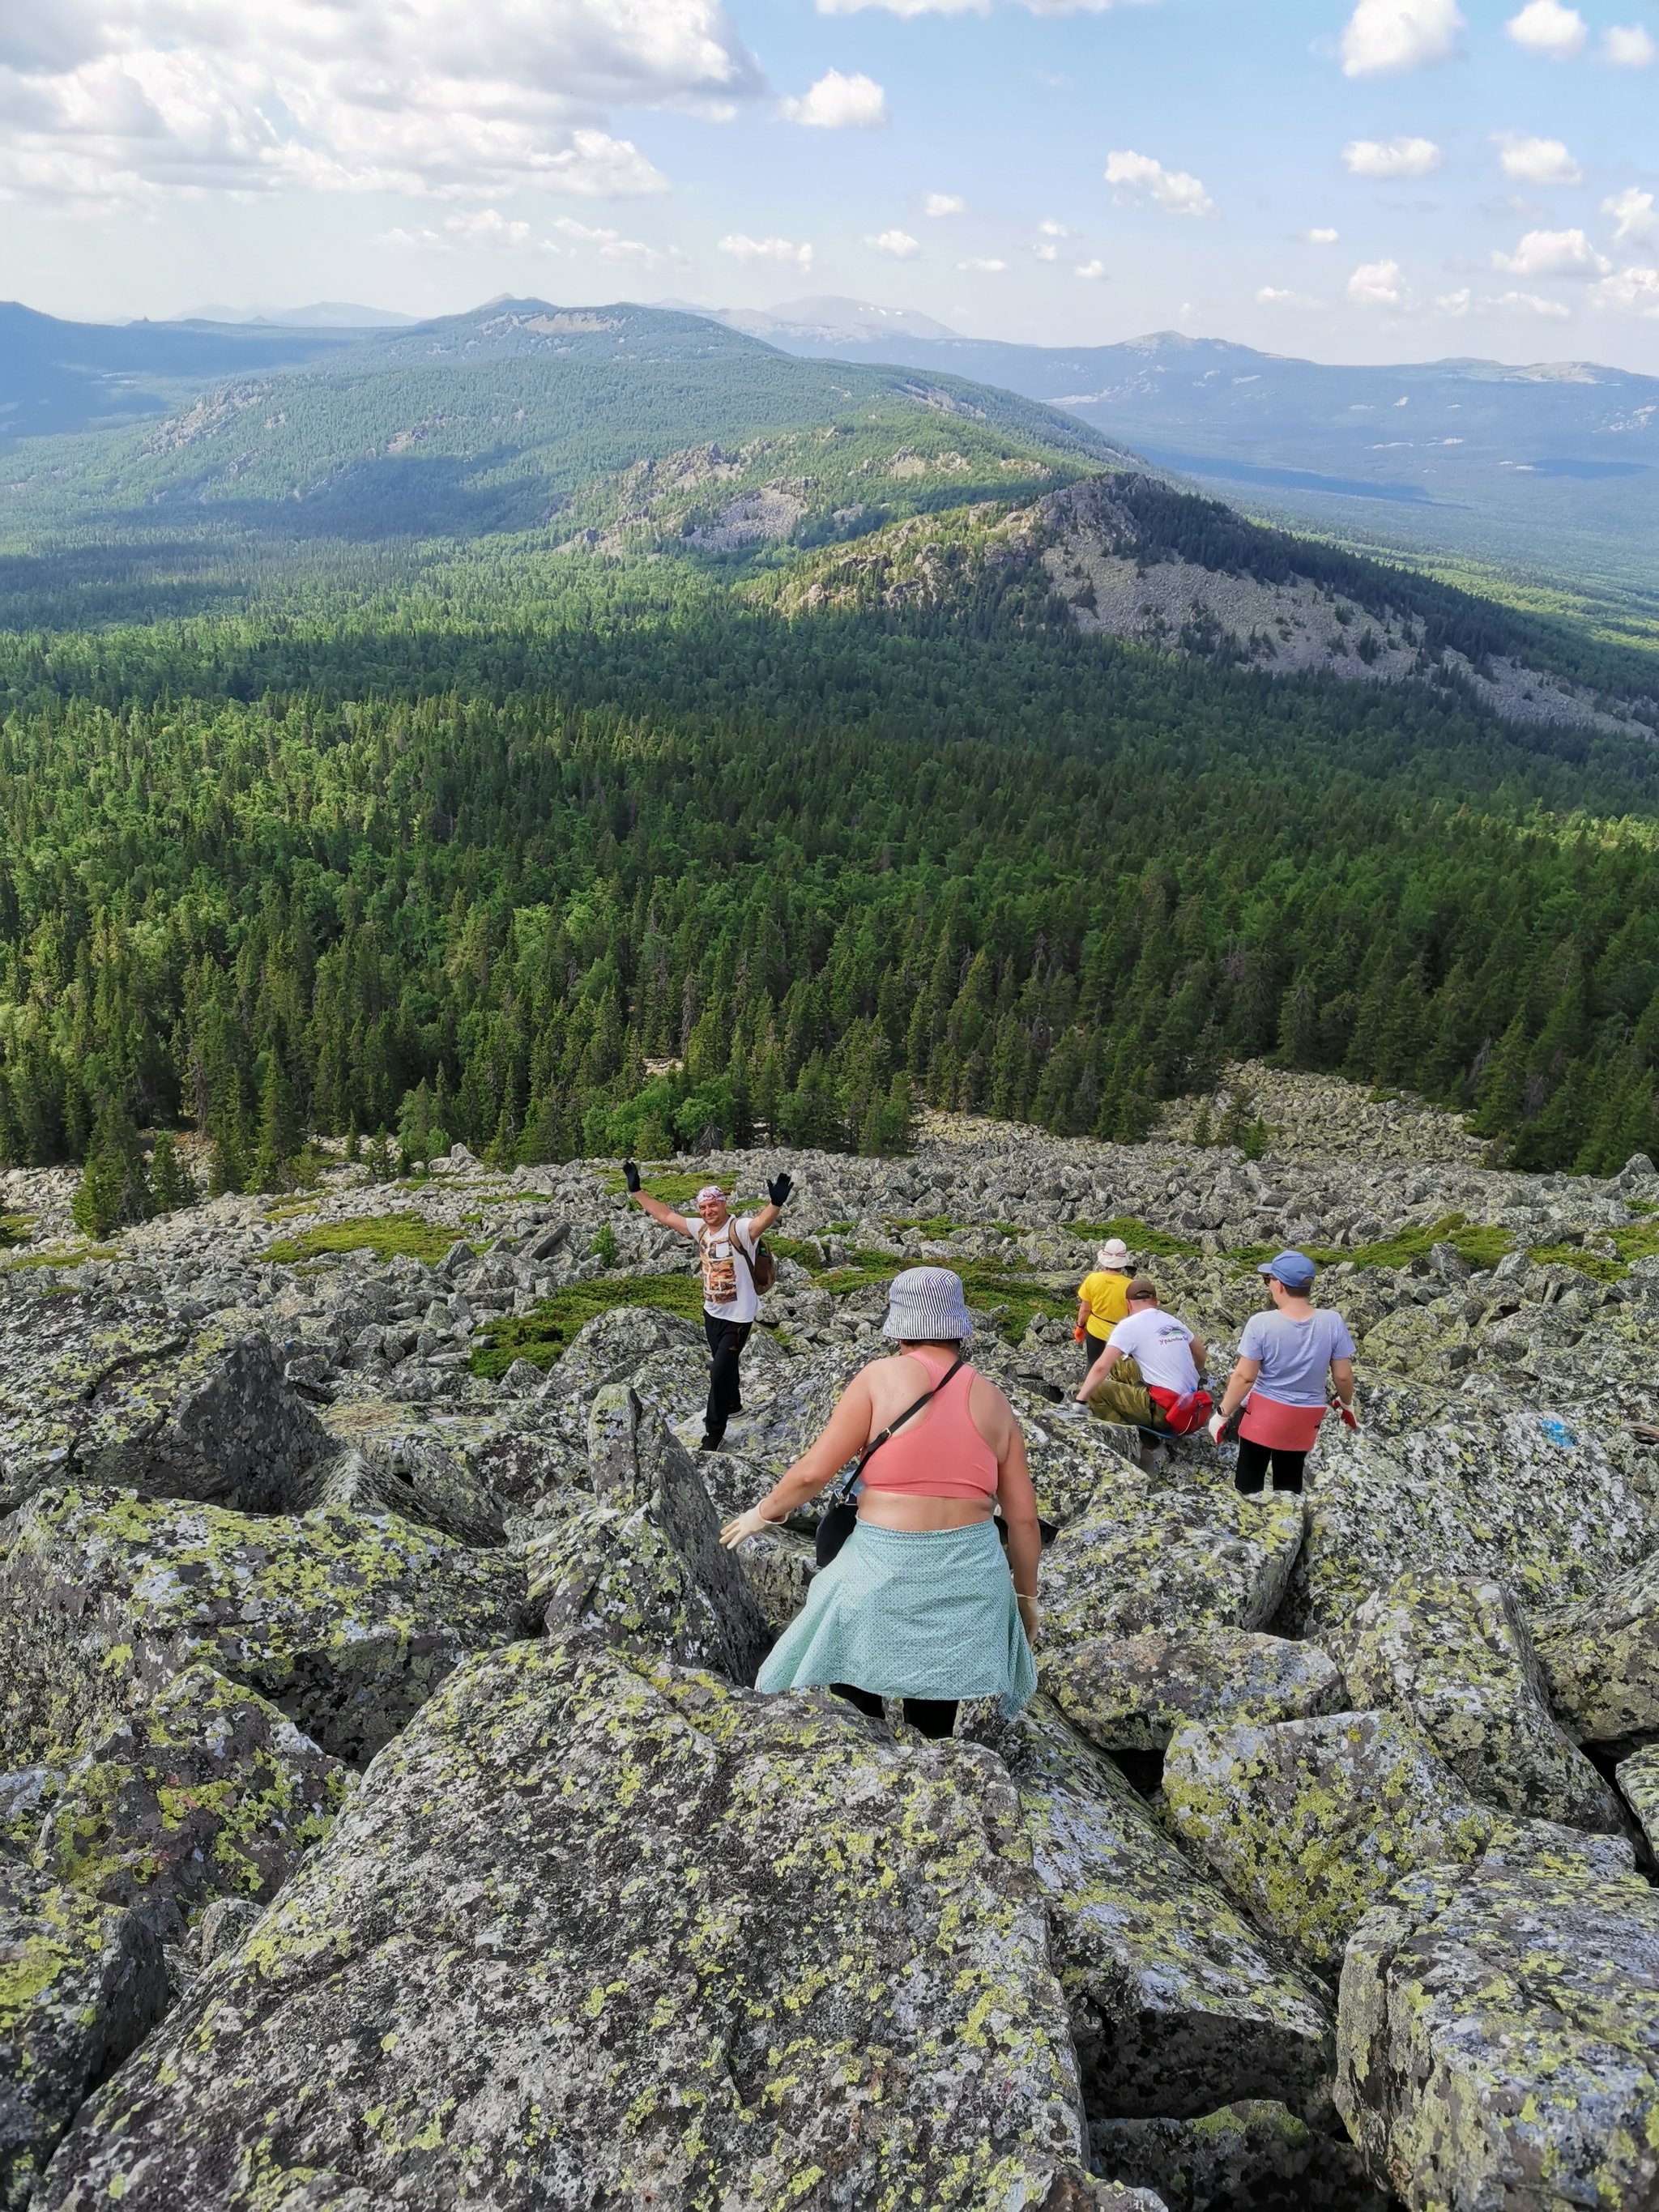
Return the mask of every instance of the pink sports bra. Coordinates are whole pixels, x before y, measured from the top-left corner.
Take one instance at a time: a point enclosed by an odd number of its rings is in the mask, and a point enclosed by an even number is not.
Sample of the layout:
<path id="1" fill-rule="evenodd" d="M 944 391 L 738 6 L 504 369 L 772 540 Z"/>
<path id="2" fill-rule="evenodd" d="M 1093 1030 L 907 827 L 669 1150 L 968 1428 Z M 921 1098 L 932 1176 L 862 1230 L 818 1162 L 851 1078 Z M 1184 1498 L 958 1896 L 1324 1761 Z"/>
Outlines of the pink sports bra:
<path id="1" fill-rule="evenodd" d="M 870 1461 L 866 1488 L 948 1498 L 994 1498 L 1000 1472 L 994 1453 L 972 1422 L 969 1399 L 975 1370 L 964 1364 L 928 1406 L 898 1431 Z M 935 1387 L 952 1363 L 953 1354 L 928 1347 L 907 1354 L 922 1363 Z"/>

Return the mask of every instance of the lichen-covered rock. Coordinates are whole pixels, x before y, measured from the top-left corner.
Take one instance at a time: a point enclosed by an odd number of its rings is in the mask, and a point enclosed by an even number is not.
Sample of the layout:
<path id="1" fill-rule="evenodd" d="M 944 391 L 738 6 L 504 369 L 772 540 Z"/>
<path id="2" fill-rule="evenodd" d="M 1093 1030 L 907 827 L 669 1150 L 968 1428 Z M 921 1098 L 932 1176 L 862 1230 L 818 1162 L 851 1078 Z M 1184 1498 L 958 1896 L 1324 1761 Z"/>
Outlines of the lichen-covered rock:
<path id="1" fill-rule="evenodd" d="M 736 2206 L 1091 2207 L 1074 2055 L 1013 1792 L 996 1760 L 972 1744 L 896 1746 L 826 1695 L 765 1699 L 703 1675 L 561 1642 L 518 1644 L 469 1663 L 375 1764 L 331 1832 L 236 1951 L 200 1978 L 164 2026 L 82 2113 L 56 2156 L 35 2212 L 104 2203 L 119 2184 L 124 2212 L 256 2212 L 283 2203 L 438 2209 L 477 2204 Z"/>
<path id="2" fill-rule="evenodd" d="M 1419 1570 L 1399 1577 L 1386 1591 L 1373 1592 L 1356 1612 L 1340 1645 L 1343 1670 L 1355 1706 L 1389 1708 L 1405 1715 L 1477 1797 L 1513 1813 L 1614 1833 L 1623 1827 L 1618 1800 L 1586 1757 L 1566 1737 L 1550 1711 L 1526 1623 L 1506 1587 Z"/>
<path id="3" fill-rule="evenodd" d="M 1596 1592 L 1611 1576 L 1647 1555 L 1654 1542 L 1651 1507 L 1593 1434 L 1575 1421 L 1495 1404 L 1483 1419 L 1466 1414 L 1387 1437 L 1338 1429 L 1322 1437 L 1310 1490 L 1304 1560 L 1309 1626 L 1313 1633 L 1344 1624 L 1372 1589 L 1387 1588 L 1409 1570 L 1509 1584 L 1527 1612 Z"/>
<path id="4" fill-rule="evenodd" d="M 1268 1928 L 1323 1966 L 1335 1960 L 1360 1917 L 1403 1876 L 1425 1864 L 1475 1861 L 1491 1841 L 1494 1819 L 1411 1726 L 1389 1712 L 1351 1712 L 1273 1725 L 1181 1726 L 1170 1739 L 1163 1771 L 1167 1814 L 1184 1848 Z"/>
<path id="5" fill-rule="evenodd" d="M 85 2098 L 128 2056 L 166 2008 L 167 1981 L 161 1941 L 137 1914 L 104 1905 L 82 1891 L 65 1888 L 0 1852 L 0 2209 L 21 2212 L 56 2144 Z"/>
<path id="6" fill-rule="evenodd" d="M 799 1613 L 807 1597 L 817 1566 L 813 1540 L 786 1528 L 774 1527 L 746 1540 L 736 1549 L 769 1635 L 780 1636 Z"/>
<path id="7" fill-rule="evenodd" d="M 434 1443 L 404 1438 L 392 1451 L 354 1449 L 318 1462 L 297 1487 L 293 1510 L 301 1510 L 328 1504 L 343 1504 L 362 1512 L 393 1511 L 475 1547 L 489 1547 L 504 1540 L 506 1507 L 486 1486 L 472 1480 L 461 1462 Z"/>
<path id="8" fill-rule="evenodd" d="M 1415 2212 L 1557 2212 L 1557 2207 L 1647 2207 L 1659 2191 L 1659 1897 L 1638 1878 L 1502 1873 L 1484 1867 L 1463 1880 L 1445 1870 L 1413 1877 L 1362 1921 L 1346 1950 L 1340 1984 L 1337 2101 L 1372 2175 Z"/>
<path id="9" fill-rule="evenodd" d="M 1160 1491 L 1132 1474 L 1100 1485 L 1087 1513 L 1063 1530 L 1043 1553 L 1039 1583 L 1048 1633 L 1054 1644 L 1089 1638 L 1121 1638 L 1149 1630 L 1224 1626 L 1256 1630 L 1272 1617 L 1282 1595 L 1303 1535 L 1303 1498 L 1288 1493 L 1249 1498 L 1217 1483 Z"/>
<path id="10" fill-rule="evenodd" d="M 1619 1576 L 1608 1578 L 1596 1594 L 1534 1617 L 1534 1631 L 1537 1653 L 1553 1703 L 1565 1726 L 1580 1741 L 1627 1747 L 1659 1735 L 1659 1551 L 1653 1557 Z"/>
<path id="11" fill-rule="evenodd" d="M 1659 1744 L 1647 1745 L 1619 1763 L 1614 1772 L 1620 1788 L 1640 1824 L 1650 1850 L 1659 1856 Z"/>
<path id="12" fill-rule="evenodd" d="M 349 1770 L 324 1752 L 263 1697 L 202 1665 L 189 1668 L 103 1736 L 58 1782 L 36 1843 L 36 1861 L 58 1881 L 110 1903 L 137 1907 L 166 1942 L 181 1941 L 189 1915 L 214 1896 L 231 1894 L 263 1903 L 276 1893 L 306 1850 L 325 1834 L 346 1796 Z"/>
<path id="13" fill-rule="evenodd" d="M 1120 2182 L 1153 2189 L 1170 2212 L 1385 2212 L 1391 2200 L 1369 2182 L 1362 2160 L 1351 2143 L 1316 2130 L 1279 2101 L 1252 2100 L 1235 2102 L 1198 2118 L 1091 2119 L 1091 2142 L 1097 2165 Z"/>
<path id="14" fill-rule="evenodd" d="M 238 1316 L 197 1327 L 140 1298 L 82 1296 L 14 1298 L 0 1303 L 0 1449 L 14 1470 L 0 1505 L 8 1510 L 43 1484 L 66 1479 L 133 1488 L 148 1496 L 204 1500 L 257 1513 L 285 1510 L 295 1484 L 332 1448 L 313 1408 L 284 1378 L 283 1361 L 268 1337 Z"/>
<path id="15" fill-rule="evenodd" d="M 524 1632 L 525 1566 L 502 1552 L 475 1552 L 390 1514 L 366 1515 L 329 1505 L 295 1519 L 243 1516 L 207 1505 L 142 1501 L 128 1492 L 67 1488 L 41 1492 L 3 1526 L 6 1555 L 0 1567 L 0 1753 L 17 1765 L 49 1757 L 113 1722 L 197 1660 L 262 1692 L 329 1753 L 355 1762 L 374 1755 L 467 1652 L 496 1645 Z"/>
<path id="16" fill-rule="evenodd" d="M 1085 1743 L 1047 1698 L 1040 1695 L 1017 1723 L 982 1723 L 1013 1774 L 1033 1868 L 1048 1907 L 1053 1960 L 1067 1997 L 1090 2114 L 1196 2116 L 1238 2097 L 1279 2097 L 1308 2117 L 1329 2118 L 1330 2014 L 1328 1996 L 1303 1972 L 1273 1952 L 1226 1899 L 1185 1862 L 1118 1770 Z"/>
<path id="17" fill-rule="evenodd" d="M 1090 1741 L 1107 1750 L 1160 1750 L 1182 1720 L 1278 1722 L 1336 1710 L 1346 1703 L 1342 1676 L 1332 1659 L 1315 1644 L 1223 1626 L 1188 1631 L 1155 1631 L 1122 1638 L 1095 1638 L 1055 1648 L 1045 1644 L 1038 1657 L 1041 1683 L 1075 1727 Z"/>

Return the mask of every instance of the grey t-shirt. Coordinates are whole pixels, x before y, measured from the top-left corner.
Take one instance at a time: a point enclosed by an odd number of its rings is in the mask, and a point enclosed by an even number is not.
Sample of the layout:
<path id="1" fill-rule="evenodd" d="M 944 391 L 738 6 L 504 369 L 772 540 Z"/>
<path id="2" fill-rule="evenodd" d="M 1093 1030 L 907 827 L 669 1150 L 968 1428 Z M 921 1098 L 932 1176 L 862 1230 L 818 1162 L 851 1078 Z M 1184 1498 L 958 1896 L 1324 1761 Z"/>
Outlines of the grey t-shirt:
<path id="1" fill-rule="evenodd" d="M 1341 1316 L 1332 1310 L 1315 1309 L 1307 1321 L 1297 1321 L 1277 1309 L 1253 1315 L 1246 1323 L 1239 1342 L 1239 1356 L 1261 1362 L 1261 1371 L 1252 1387 L 1279 1403 L 1304 1407 L 1326 1405 L 1326 1376 L 1332 1359 L 1352 1358 L 1354 1345 Z"/>

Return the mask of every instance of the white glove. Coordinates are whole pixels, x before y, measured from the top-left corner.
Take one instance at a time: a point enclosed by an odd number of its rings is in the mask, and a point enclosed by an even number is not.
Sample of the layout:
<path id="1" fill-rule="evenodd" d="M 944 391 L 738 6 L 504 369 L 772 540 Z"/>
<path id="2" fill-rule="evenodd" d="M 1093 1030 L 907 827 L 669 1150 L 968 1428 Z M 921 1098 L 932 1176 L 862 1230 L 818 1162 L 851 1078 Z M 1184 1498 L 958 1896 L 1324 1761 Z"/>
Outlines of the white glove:
<path id="1" fill-rule="evenodd" d="M 721 1543 L 727 1547 L 733 1547 L 773 1525 L 757 1506 L 744 1511 L 723 1528 L 720 1537 Z"/>
<path id="2" fill-rule="evenodd" d="M 1028 1643 L 1034 1649 L 1038 1640 L 1041 1632 L 1042 1610 L 1039 1601 L 1036 1597 L 1017 1593 L 1017 1603 Z"/>
<path id="3" fill-rule="evenodd" d="M 1212 1443 L 1219 1445 L 1226 1422 L 1221 1413 L 1217 1412 L 1206 1425 L 1206 1431 Z"/>

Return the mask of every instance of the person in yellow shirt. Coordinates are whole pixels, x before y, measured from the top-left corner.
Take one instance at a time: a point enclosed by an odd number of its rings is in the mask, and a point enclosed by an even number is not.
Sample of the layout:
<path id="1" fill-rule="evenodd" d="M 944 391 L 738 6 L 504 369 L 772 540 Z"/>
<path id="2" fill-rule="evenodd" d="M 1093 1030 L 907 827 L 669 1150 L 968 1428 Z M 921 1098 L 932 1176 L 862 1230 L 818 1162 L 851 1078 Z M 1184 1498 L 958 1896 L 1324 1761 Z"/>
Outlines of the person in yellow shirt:
<path id="1" fill-rule="evenodd" d="M 1084 1372 L 1085 1376 L 1100 1356 L 1115 1326 L 1127 1316 L 1129 1261 L 1127 1248 L 1121 1238 L 1111 1238 L 1097 1249 L 1097 1267 L 1079 1285 L 1078 1321 L 1075 1334 L 1084 1352 Z"/>

